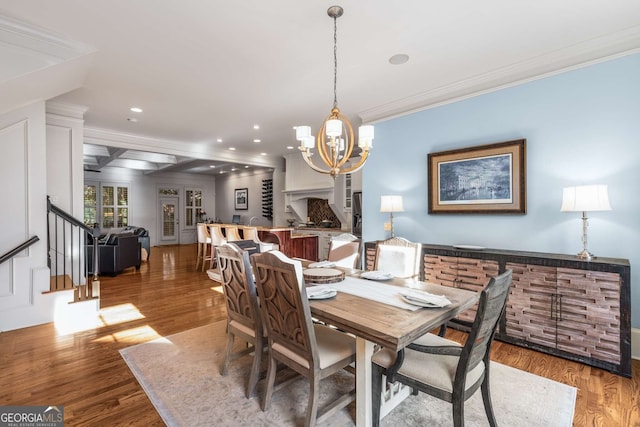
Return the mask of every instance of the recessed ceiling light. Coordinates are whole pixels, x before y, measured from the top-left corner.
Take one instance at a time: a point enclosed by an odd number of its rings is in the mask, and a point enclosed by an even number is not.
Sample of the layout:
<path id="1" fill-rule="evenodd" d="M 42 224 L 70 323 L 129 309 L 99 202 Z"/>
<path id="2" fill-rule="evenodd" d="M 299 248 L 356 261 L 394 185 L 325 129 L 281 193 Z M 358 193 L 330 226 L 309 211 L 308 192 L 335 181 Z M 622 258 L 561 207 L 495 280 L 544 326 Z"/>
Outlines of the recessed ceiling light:
<path id="1" fill-rule="evenodd" d="M 260 155 L 265 156 L 268 154 L 266 152 L 262 152 L 261 154 L 260 152 Z"/>
<path id="2" fill-rule="evenodd" d="M 253 129 L 257 130 L 261 128 L 260 127 L 258 124 L 254 124 L 256 125 L 253 125 Z"/>
<path id="3" fill-rule="evenodd" d="M 256 143 L 260 143 L 261 141 L 261 139 L 254 139 L 253 142 Z"/>
<path id="4" fill-rule="evenodd" d="M 291 150 L 295 148 L 292 146 L 289 146 L 285 147 L 289 150 Z"/>
<path id="5" fill-rule="evenodd" d="M 217 167 L 215 165 L 210 165 L 209 167 L 214 169 Z"/>
<path id="6" fill-rule="evenodd" d="M 131 106 L 130 111 L 137 113 L 140 113 L 144 111 L 141 108 L 137 107 L 132 107 Z"/>
<path id="7" fill-rule="evenodd" d="M 389 62 L 394 65 L 400 65 L 405 63 L 409 60 L 409 56 L 405 54 L 396 54 L 389 58 Z"/>
<path id="8" fill-rule="evenodd" d="M 127 120 L 134 123 L 138 122 L 138 120 L 139 119 L 135 118 L 129 117 L 131 118 L 127 118 Z"/>
<path id="9" fill-rule="evenodd" d="M 250 167 L 249 165 L 245 165 L 244 168 L 246 169 Z"/>
<path id="10" fill-rule="evenodd" d="M 234 147 L 229 147 L 229 150 L 234 151 L 237 149 Z"/>
<path id="11" fill-rule="evenodd" d="M 220 138 L 218 138 L 217 141 L 218 143 L 222 143 L 224 141 Z"/>
<path id="12" fill-rule="evenodd" d="M 222 174 L 225 172 L 222 170 L 218 173 Z"/>
<path id="13" fill-rule="evenodd" d="M 231 167 L 231 170 L 232 172 L 237 170 L 236 169 L 234 166 L 232 169 Z"/>

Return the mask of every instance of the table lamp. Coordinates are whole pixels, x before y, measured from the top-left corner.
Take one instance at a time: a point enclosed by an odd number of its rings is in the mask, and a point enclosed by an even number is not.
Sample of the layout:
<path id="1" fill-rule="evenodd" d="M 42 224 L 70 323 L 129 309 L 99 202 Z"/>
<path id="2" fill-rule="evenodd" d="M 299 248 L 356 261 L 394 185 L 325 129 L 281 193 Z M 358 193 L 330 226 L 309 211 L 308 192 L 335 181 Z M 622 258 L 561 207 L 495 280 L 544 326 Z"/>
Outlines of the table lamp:
<path id="1" fill-rule="evenodd" d="M 582 240 L 583 244 L 583 250 L 577 256 L 582 259 L 589 261 L 595 256 L 587 250 L 587 234 L 588 224 L 587 211 L 604 211 L 611 210 L 608 197 L 608 187 L 605 185 L 588 185 L 584 186 L 565 187 L 563 190 L 563 197 L 561 209 L 562 212 L 582 212 L 583 230 Z"/>
<path id="2" fill-rule="evenodd" d="M 391 237 L 394 237 L 393 220 L 393 212 L 403 212 L 403 201 L 402 196 L 398 195 L 381 195 L 381 203 L 380 212 L 389 212 L 390 216 L 390 225 Z"/>

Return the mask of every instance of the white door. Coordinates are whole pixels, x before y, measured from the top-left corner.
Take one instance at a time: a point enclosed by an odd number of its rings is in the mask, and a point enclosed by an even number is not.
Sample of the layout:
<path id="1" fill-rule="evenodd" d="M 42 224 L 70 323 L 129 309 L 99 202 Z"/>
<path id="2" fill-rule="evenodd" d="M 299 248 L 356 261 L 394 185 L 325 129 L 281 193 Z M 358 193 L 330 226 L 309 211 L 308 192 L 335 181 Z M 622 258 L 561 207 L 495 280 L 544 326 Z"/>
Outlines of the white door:
<path id="1" fill-rule="evenodd" d="M 158 245 L 164 245 L 179 244 L 179 222 L 178 213 L 180 212 L 179 207 L 179 198 L 176 196 L 161 196 L 159 202 L 159 206 L 160 228 Z"/>

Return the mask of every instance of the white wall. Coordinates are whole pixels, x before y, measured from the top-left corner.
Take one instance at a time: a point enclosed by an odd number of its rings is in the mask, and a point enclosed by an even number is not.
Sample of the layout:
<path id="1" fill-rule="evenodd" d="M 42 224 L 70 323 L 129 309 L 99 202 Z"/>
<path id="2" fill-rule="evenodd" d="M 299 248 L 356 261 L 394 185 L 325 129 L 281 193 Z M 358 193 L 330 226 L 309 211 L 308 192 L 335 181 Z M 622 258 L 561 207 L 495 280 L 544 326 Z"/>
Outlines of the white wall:
<path id="1" fill-rule="evenodd" d="M 376 145 L 365 167 L 363 177 L 364 237 L 366 241 L 384 238 L 383 224 L 389 216 L 379 212 L 380 194 L 403 194 L 405 212 L 393 216 L 396 234 L 418 242 L 444 244 L 473 244 L 494 248 L 572 254 L 581 250 L 581 224 L 579 213 L 560 213 L 563 186 L 595 183 L 608 184 L 612 212 L 595 212 L 590 215 L 589 248 L 598 256 L 630 259 L 631 267 L 631 307 L 640 307 L 640 288 L 634 268 L 640 265 L 640 198 L 637 193 L 640 176 L 640 53 L 435 108 L 376 124 Z M 427 153 L 510 140 L 527 138 L 527 215 L 427 215 Z M 632 327 L 640 328 L 640 311 L 632 309 Z"/>
<path id="2" fill-rule="evenodd" d="M 250 172 L 231 173 L 217 178 L 216 183 L 216 208 L 215 215 L 224 223 L 230 223 L 234 214 L 241 215 L 241 224 L 248 224 L 252 216 L 257 218 L 253 220 L 252 225 L 270 226 L 274 221 L 262 216 L 262 180 L 273 179 L 273 171 L 266 171 L 256 173 Z M 235 189 L 241 189 L 248 188 L 248 199 L 247 210 L 236 210 L 234 200 Z M 278 190 L 274 185 L 273 191 L 275 195 Z"/>
<path id="3" fill-rule="evenodd" d="M 55 296 L 41 293 L 49 289 L 49 271 L 47 267 L 46 181 L 47 175 L 45 125 L 45 102 L 39 102 L 0 116 L 0 178 L 4 184 L 4 205 L 0 219 L 0 254 L 4 254 L 33 236 L 38 236 L 40 241 L 8 261 L 0 265 L 0 331 L 19 328 L 53 320 Z"/>

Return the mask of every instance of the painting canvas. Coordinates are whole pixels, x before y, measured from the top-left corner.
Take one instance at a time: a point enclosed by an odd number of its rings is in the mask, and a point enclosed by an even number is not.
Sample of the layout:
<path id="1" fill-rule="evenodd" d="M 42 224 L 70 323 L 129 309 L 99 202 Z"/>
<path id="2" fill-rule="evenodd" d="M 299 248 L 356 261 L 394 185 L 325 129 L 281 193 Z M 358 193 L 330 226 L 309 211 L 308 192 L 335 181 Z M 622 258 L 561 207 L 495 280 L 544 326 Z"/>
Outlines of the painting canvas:
<path id="1" fill-rule="evenodd" d="M 241 189 L 235 189 L 235 202 L 234 206 L 236 210 L 247 210 L 248 208 L 248 190 L 247 188 L 243 188 Z"/>
<path id="2" fill-rule="evenodd" d="M 525 172 L 525 139 L 482 146 L 429 154 L 428 162 L 429 174 L 428 196 L 429 200 L 429 213 L 526 213 Z"/>

